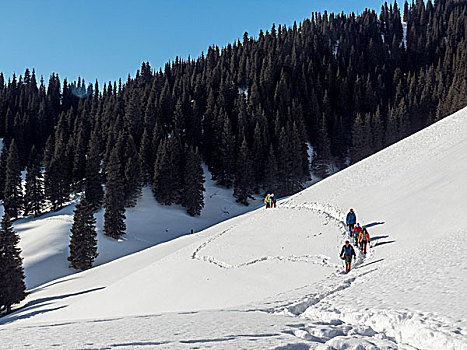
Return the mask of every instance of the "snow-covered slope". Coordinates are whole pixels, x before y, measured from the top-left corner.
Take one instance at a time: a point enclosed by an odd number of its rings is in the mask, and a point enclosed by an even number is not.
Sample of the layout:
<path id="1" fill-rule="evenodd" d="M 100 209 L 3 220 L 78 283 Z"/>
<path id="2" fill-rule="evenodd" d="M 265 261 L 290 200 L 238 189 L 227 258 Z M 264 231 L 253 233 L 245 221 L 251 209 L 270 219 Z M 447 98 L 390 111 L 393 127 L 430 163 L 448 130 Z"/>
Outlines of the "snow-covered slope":
<path id="1" fill-rule="evenodd" d="M 0 348 L 131 348 L 305 349 L 467 349 L 467 303 L 465 299 L 467 262 L 464 256 L 467 225 L 463 217 L 467 211 L 467 107 L 451 116 L 280 203 L 277 209 L 261 209 L 229 220 L 193 235 L 187 235 L 74 275 L 65 277 L 33 289 L 22 309 L 0 320 Z M 350 206 L 355 209 L 360 223 L 367 226 L 374 243 L 367 255 L 359 254 L 356 265 L 349 275 L 344 275 L 338 254 L 346 235 L 343 220 Z"/>
<path id="2" fill-rule="evenodd" d="M 168 207 L 160 205 L 154 200 L 150 188 L 144 188 L 140 199 L 136 207 L 127 209 L 126 214 L 127 231 L 120 241 L 116 241 L 107 237 L 103 233 L 103 209 L 96 214 L 98 237 L 98 257 L 94 265 L 100 265 L 116 259 L 187 234 L 200 231 L 219 222 L 254 209 L 262 204 L 262 200 L 258 199 L 254 201 L 247 207 L 236 203 L 231 190 L 223 189 L 215 185 L 206 166 L 205 170 L 206 178 L 205 206 L 200 217 L 192 217 L 187 214 L 185 209 L 176 205 Z M 14 227 L 21 237 L 20 247 L 22 247 L 27 288 L 31 289 L 48 282 L 75 273 L 73 269 L 69 268 L 67 258 L 69 254 L 70 230 L 73 220 L 73 213 L 78 197 L 72 203 L 58 212 L 48 213 L 34 219 L 22 219 L 15 222 Z M 3 206 L 0 204 L 0 214 L 3 215 Z"/>

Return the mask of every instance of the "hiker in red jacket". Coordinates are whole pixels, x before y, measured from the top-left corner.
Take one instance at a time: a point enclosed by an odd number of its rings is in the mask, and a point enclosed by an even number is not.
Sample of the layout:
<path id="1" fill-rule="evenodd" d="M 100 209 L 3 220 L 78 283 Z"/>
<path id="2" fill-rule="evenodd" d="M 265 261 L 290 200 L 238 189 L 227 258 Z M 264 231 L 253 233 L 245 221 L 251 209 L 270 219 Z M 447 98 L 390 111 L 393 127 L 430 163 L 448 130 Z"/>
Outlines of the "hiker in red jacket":
<path id="1" fill-rule="evenodd" d="M 358 245 L 358 241 L 359 235 L 362 231 L 362 227 L 357 223 L 353 230 L 352 235 L 355 241 L 355 245 L 359 246 Z"/>

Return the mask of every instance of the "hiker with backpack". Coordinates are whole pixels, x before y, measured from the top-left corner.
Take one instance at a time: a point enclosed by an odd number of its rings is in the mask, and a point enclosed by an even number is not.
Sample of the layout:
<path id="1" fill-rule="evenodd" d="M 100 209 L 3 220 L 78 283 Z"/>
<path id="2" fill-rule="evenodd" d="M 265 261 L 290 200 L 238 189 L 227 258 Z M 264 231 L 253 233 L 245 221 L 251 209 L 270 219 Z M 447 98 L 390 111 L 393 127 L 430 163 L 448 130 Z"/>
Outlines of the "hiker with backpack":
<path id="1" fill-rule="evenodd" d="M 360 248 L 363 252 L 365 255 L 367 251 L 367 243 L 368 245 L 370 241 L 370 237 L 368 232 L 366 228 L 363 228 L 362 232 L 359 234 L 359 238 Z"/>
<path id="2" fill-rule="evenodd" d="M 347 224 L 349 231 L 349 233 L 351 236 L 356 222 L 356 215 L 352 207 L 346 217 L 346 226 Z"/>
<path id="3" fill-rule="evenodd" d="M 351 237 L 353 237 L 356 245 L 358 246 L 358 240 L 359 236 L 362 231 L 362 227 L 357 223 L 352 232 Z"/>
<path id="4" fill-rule="evenodd" d="M 342 248 L 340 255 L 341 259 L 345 260 L 346 266 L 346 273 L 350 272 L 352 259 L 353 256 L 355 260 L 356 259 L 356 255 L 353 247 L 348 240 L 347 241 L 346 239 L 345 244 Z"/>
<path id="5" fill-rule="evenodd" d="M 272 209 L 272 207 L 276 208 L 276 199 L 274 195 L 275 194 L 271 194 L 270 196 L 271 202 L 270 206 Z"/>
<path id="6" fill-rule="evenodd" d="M 267 195 L 264 200 L 264 204 L 266 205 L 266 209 L 271 207 L 271 194 L 267 194 Z"/>

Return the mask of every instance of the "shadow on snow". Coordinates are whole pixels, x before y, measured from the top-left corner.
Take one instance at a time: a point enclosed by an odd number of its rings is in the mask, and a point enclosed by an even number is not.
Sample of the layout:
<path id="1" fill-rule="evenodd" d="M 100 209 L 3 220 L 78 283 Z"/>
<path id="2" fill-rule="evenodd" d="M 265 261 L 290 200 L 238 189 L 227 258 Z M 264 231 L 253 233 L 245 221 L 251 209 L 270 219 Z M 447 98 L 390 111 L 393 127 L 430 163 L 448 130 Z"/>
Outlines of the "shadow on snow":
<path id="1" fill-rule="evenodd" d="M 374 222 L 372 223 L 361 226 L 364 228 L 367 228 L 375 226 L 384 224 L 386 222 Z"/>
<path id="2" fill-rule="evenodd" d="M 26 319 L 34 316 L 38 314 L 46 313 L 52 311 L 67 307 L 67 305 L 46 309 L 37 309 L 39 308 L 51 304 L 55 301 L 65 299 L 69 297 L 85 294 L 104 289 L 106 287 L 99 287 L 79 292 L 55 296 L 36 299 L 29 302 L 22 307 L 15 310 L 11 314 L 7 315 L 2 319 L 0 319 L 0 325 L 10 323 L 17 320 L 22 319 Z"/>

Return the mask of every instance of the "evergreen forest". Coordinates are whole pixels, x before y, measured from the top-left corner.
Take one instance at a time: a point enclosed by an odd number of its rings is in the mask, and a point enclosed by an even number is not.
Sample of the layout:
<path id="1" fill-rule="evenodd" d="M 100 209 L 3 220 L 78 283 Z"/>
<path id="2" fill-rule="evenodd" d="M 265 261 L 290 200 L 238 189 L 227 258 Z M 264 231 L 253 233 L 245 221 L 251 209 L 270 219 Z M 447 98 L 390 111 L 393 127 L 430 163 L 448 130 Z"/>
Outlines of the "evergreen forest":
<path id="1" fill-rule="evenodd" d="M 117 82 L 89 83 L 80 78 L 72 83 L 52 73 L 47 82 L 28 69 L 20 76 L 6 77 L 0 73 L 0 138 L 4 139 L 0 159 L 0 197 L 8 214 L 13 218 L 61 209 L 73 194 L 83 192 L 86 202 L 77 208 L 76 233 L 83 227 L 90 232 L 84 239 L 91 250 L 95 246 L 92 213 L 105 206 L 104 232 L 110 237 L 118 239 L 125 231 L 125 208 L 135 206 L 143 186 L 150 186 L 157 201 L 164 205 L 178 204 L 184 206 L 190 215 L 200 215 L 203 207 L 204 176 L 202 164 L 206 164 L 213 178 L 221 186 L 232 189 L 237 201 L 246 205 L 253 195 L 275 192 L 278 197 L 302 190 L 311 175 L 324 178 L 334 169 L 342 169 L 423 128 L 467 105 L 467 2 L 455 0 L 417 1 L 400 6 L 396 3 L 383 5 L 379 11 L 367 10 L 360 14 L 314 13 L 310 18 L 291 26 L 275 25 L 253 37 L 244 32 L 243 38 L 222 48 L 212 46 L 198 58 L 176 58 L 157 71 L 144 61 L 136 75 Z M 81 253 L 76 250 L 70 260 L 74 264 L 87 268 L 95 255 L 95 251 L 76 262 Z M 21 171 L 27 170 L 25 184 L 21 179 Z"/>

